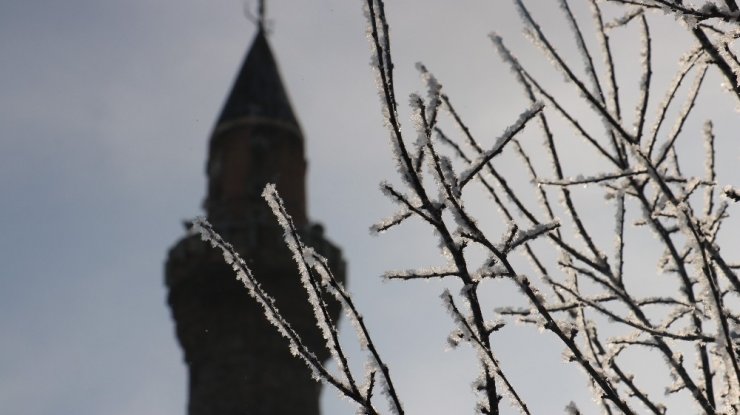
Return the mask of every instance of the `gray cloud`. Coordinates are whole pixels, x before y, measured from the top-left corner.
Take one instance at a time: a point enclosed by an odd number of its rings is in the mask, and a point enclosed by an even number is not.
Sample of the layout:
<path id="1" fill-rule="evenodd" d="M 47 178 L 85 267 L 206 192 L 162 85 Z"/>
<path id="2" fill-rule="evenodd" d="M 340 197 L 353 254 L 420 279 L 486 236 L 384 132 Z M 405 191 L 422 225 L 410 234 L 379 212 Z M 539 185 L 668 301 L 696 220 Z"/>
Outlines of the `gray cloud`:
<path id="1" fill-rule="evenodd" d="M 179 220 L 197 215 L 204 192 L 203 170 L 207 137 L 254 29 L 243 17 L 240 2 L 122 1 L 18 2 L 0 7 L 0 179 L 2 231 L 0 235 L 0 331 L 0 407 L 9 414 L 184 414 L 186 377 L 164 297 L 161 267 L 168 247 L 182 233 Z M 271 42 L 308 141 L 310 214 L 326 224 L 328 235 L 343 247 L 350 266 L 351 287 L 390 362 L 411 413 L 443 413 L 429 395 L 444 391 L 447 408 L 470 408 L 471 356 L 466 350 L 444 353 L 444 339 L 451 327 L 437 297 L 444 284 L 383 284 L 376 278 L 385 270 L 438 262 L 429 230 L 415 224 L 373 239 L 366 231 L 372 222 L 394 211 L 376 189 L 378 181 L 394 176 L 372 77 L 360 1 L 325 0 L 312 2 L 270 2 Z M 510 3 L 470 0 L 455 2 L 395 2 L 389 6 L 400 96 L 422 87 L 412 66 L 421 59 L 436 73 L 477 134 L 492 139 L 526 106 L 489 44 L 488 31 L 499 31 L 531 62 L 537 54 L 520 36 Z M 513 377 L 536 388 L 535 413 L 562 406 L 586 383 L 574 368 L 562 369 L 558 348 L 537 349 L 544 336 L 516 327 L 508 344 L 500 344 L 503 360 L 511 359 Z M 349 408 L 330 391 L 324 401 L 328 413 L 345 413 Z M 718 131 L 730 137 L 735 113 L 718 113 Z M 559 82 L 560 76 L 539 66 L 537 73 Z M 728 102 L 727 97 L 716 91 L 704 99 Z M 698 131 L 701 119 L 688 123 L 687 130 Z M 554 22 L 551 28 L 560 40 L 563 28 Z M 421 248 L 402 253 L 395 247 L 401 245 Z M 636 76 L 625 69 L 627 80 Z"/>

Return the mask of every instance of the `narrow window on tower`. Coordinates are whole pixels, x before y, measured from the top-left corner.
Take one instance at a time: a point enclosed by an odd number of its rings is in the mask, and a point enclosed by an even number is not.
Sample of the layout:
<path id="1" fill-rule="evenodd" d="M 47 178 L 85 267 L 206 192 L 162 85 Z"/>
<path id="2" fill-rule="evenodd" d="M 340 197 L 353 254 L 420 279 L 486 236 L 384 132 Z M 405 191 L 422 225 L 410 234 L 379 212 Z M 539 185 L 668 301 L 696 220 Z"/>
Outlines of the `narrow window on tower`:
<path id="1" fill-rule="evenodd" d="M 217 199 L 221 196 L 221 181 L 220 179 L 222 174 L 223 168 L 222 152 L 218 150 L 213 150 L 212 156 L 209 160 L 207 168 L 207 172 L 209 179 L 209 193 L 210 197 Z"/>

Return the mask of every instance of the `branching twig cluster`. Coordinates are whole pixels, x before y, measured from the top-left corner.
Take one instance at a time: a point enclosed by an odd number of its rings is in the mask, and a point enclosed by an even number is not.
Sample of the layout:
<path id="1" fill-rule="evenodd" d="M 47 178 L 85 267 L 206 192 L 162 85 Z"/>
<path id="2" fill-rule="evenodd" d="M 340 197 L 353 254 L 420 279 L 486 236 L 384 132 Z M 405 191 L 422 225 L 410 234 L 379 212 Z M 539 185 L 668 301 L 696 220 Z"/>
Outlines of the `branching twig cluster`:
<path id="1" fill-rule="evenodd" d="M 383 393 L 387 396 L 394 413 L 400 414 L 404 413 L 387 367 L 378 352 L 364 322 L 351 297 L 329 268 L 327 259 L 302 243 L 299 232 L 285 208 L 273 185 L 267 185 L 262 196 L 267 200 L 283 230 L 285 239 L 300 272 L 301 281 L 313 310 L 317 326 L 321 331 L 332 359 L 339 369 L 339 374 L 332 374 L 328 368 L 305 343 L 280 312 L 272 297 L 262 287 L 245 262 L 231 244 L 223 240 L 204 218 L 197 218 L 193 223 L 193 231 L 199 233 L 202 239 L 223 252 L 225 260 L 233 269 L 252 297 L 260 304 L 267 319 L 289 343 L 291 353 L 305 362 L 315 379 L 329 383 L 345 396 L 353 401 L 367 414 L 379 414 L 372 401 L 376 383 L 380 381 Z M 362 347 L 367 351 L 368 357 L 366 377 L 360 382 L 350 370 L 348 360 L 339 342 L 336 322 L 331 317 L 326 293 L 339 302 L 355 328 Z"/>
<path id="2" fill-rule="evenodd" d="M 430 71 L 420 63 L 417 67 L 426 86 L 426 96 L 411 94 L 410 101 L 415 129 L 413 141 L 404 135 L 399 116 L 388 25 L 382 0 L 366 0 L 368 32 L 381 101 L 401 184 L 381 183 L 382 192 L 401 207 L 397 213 L 372 227 L 375 232 L 385 231 L 416 217 L 434 230 L 447 265 L 425 269 L 387 272 L 388 279 L 456 278 L 462 287 L 458 296 L 446 291 L 441 296 L 456 326 L 448 341 L 453 346 L 466 342 L 477 352 L 482 372 L 477 383 L 479 413 L 498 414 L 503 395 L 521 412 L 529 414 L 525 390 L 511 382 L 495 352 L 496 334 L 512 317 L 550 332 L 564 345 L 567 359 L 583 369 L 598 403 L 605 413 L 665 413 L 666 407 L 647 393 L 638 373 L 633 375 L 623 358 L 627 350 L 644 349 L 663 358 L 676 382 L 666 388 L 668 393 L 687 392 L 704 414 L 740 414 L 740 313 L 730 307 L 740 291 L 737 267 L 717 245 L 717 235 L 739 193 L 733 186 L 721 187 L 715 168 L 715 140 L 712 122 L 707 120 L 703 133 L 707 153 L 703 177 L 685 175 L 680 164 L 679 138 L 689 134 L 685 128 L 709 69 L 717 68 L 740 99 L 740 65 L 732 46 L 740 30 L 740 13 L 734 0 L 713 3 L 697 8 L 677 0 L 588 0 L 600 50 L 593 52 L 568 0 L 558 0 L 584 65 L 580 69 L 564 58 L 522 0 L 514 0 L 529 39 L 538 46 L 589 106 L 588 116 L 600 119 L 603 129 L 595 131 L 527 68 L 496 33 L 491 35 L 493 45 L 518 82 L 530 103 L 491 144 L 476 138 Z M 202 234 L 221 250 L 268 317 L 318 377 L 334 386 L 367 413 L 377 413 L 371 395 L 377 378 L 384 386 L 393 411 L 404 413 L 390 377 L 349 295 L 333 277 L 324 259 L 302 243 L 273 186 L 268 186 L 264 193 L 283 228 L 320 327 L 340 373 L 332 375 L 303 344 L 233 250 L 204 221 L 198 222 Z M 659 92 L 653 85 L 653 41 L 649 14 L 656 8 L 687 24 L 698 44 L 685 55 L 660 104 L 649 106 Z M 657 261 L 660 272 L 675 276 L 675 291 L 649 298 L 637 293 L 634 276 L 626 269 L 628 218 L 635 214 L 641 217 L 633 225 L 652 232 L 666 253 Z M 617 30 L 636 30 L 642 38 L 639 93 L 635 104 L 623 102 L 610 34 Z M 358 382 L 350 370 L 322 294 L 330 293 L 343 305 L 371 359 L 364 383 Z M 590 213 L 579 207 L 574 197 L 575 185 L 600 189 L 614 207 L 614 242 L 604 247 L 587 220 Z M 602 158 L 603 173 L 567 177 L 560 135 L 580 135 L 586 150 Z M 469 193 L 479 185 L 488 194 L 507 224 L 507 231 L 495 234 L 483 226 L 465 205 Z M 484 280 L 516 284 L 526 305 L 497 307 L 493 315 L 478 294 Z M 518 155 L 534 186 L 522 188 L 509 182 L 495 162 L 506 151 Z M 544 173 L 523 141 L 537 127 L 552 168 Z M 624 15 L 606 22 L 603 2 L 625 6 Z M 684 89 L 688 95 L 668 130 L 669 112 Z M 552 125 L 555 118 L 565 121 L 572 129 L 556 133 Z M 483 262 L 473 260 L 470 247 L 481 248 L 487 255 Z M 458 132 L 446 132 L 439 122 L 444 115 Z M 630 104 L 635 106 L 632 126 L 627 124 L 625 113 Z M 514 260 L 519 254 L 530 261 L 531 271 Z M 548 240 L 553 250 L 543 253 L 537 240 Z M 534 192 L 540 206 L 528 206 L 528 192 Z M 684 357 L 685 344 L 695 349 L 694 357 Z M 596 323 L 605 319 L 614 323 L 606 328 Z M 657 108 L 654 121 L 648 115 L 648 108 Z M 566 408 L 572 413 L 581 413 L 573 403 Z M 693 76 L 693 84 L 681 90 L 682 85 Z M 704 192 L 703 202 L 692 196 Z"/>
<path id="3" fill-rule="evenodd" d="M 659 10 L 672 16 L 677 20 L 683 22 L 698 42 L 701 49 L 719 70 L 725 78 L 729 89 L 740 99 L 740 62 L 737 52 L 733 51 L 732 44 L 740 34 L 740 11 L 736 0 L 710 0 L 704 3 L 701 7 L 697 7 L 681 0 L 605 0 L 609 2 L 635 6 L 639 11 L 648 10 Z"/>

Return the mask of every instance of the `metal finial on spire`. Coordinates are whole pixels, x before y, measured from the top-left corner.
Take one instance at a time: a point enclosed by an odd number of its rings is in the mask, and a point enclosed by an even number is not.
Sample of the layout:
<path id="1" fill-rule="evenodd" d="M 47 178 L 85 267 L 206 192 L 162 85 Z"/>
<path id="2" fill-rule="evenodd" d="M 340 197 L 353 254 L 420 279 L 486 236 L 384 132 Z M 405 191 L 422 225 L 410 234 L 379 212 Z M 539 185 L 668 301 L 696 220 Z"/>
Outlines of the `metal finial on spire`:
<path id="1" fill-rule="evenodd" d="M 258 12 L 257 21 L 258 27 L 261 31 L 265 29 L 265 0 L 258 0 Z"/>
<path id="2" fill-rule="evenodd" d="M 244 13 L 246 18 L 257 26 L 258 31 L 267 34 L 270 30 L 268 21 L 266 17 L 265 7 L 265 0 L 257 0 L 257 7 L 256 14 L 252 8 L 253 4 L 254 4 L 252 0 L 244 0 Z"/>

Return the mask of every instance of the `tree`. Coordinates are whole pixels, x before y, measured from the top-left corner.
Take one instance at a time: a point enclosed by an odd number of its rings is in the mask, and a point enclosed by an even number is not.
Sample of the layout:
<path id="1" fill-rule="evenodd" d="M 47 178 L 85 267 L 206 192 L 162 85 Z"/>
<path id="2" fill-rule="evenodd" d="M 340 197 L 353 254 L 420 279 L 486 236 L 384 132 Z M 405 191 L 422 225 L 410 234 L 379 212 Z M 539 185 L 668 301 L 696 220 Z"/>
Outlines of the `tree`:
<path id="1" fill-rule="evenodd" d="M 387 280 L 456 279 L 462 287 L 459 293 L 443 292 L 441 297 L 456 326 L 448 341 L 453 348 L 464 342 L 476 350 L 481 369 L 476 385 L 480 413 L 499 414 L 502 396 L 523 413 L 528 413 L 525 385 L 514 385 L 496 354 L 497 333 L 511 319 L 529 324 L 556 337 L 565 349 L 564 358 L 583 369 L 595 399 L 605 413 L 666 413 L 667 407 L 645 391 L 642 373 L 623 359 L 631 351 L 662 357 L 675 380 L 665 391 L 689 395 L 701 413 L 740 414 L 740 328 L 738 267 L 726 257 L 730 249 L 721 250 L 721 231 L 740 192 L 722 181 L 716 170 L 717 148 L 711 119 L 704 124 L 705 170 L 687 167 L 694 159 L 679 138 L 697 135 L 685 128 L 709 73 L 717 72 L 734 99 L 740 99 L 740 65 L 733 44 L 740 33 L 740 12 L 734 0 L 719 0 L 695 7 L 676 0 L 583 0 L 590 11 L 599 51 L 595 52 L 568 0 L 558 0 L 582 64 L 574 65 L 559 51 L 522 0 L 514 0 L 527 34 L 584 102 L 575 107 L 545 80 L 526 67 L 496 33 L 490 37 L 504 64 L 508 65 L 529 103 L 492 144 L 477 139 L 431 72 L 423 65 L 416 66 L 426 87 L 426 96 L 410 95 L 415 138 L 410 140 L 401 127 L 387 20 L 383 0 L 366 0 L 368 31 L 383 111 L 397 165 L 398 183 L 383 183 L 380 190 L 399 206 L 399 211 L 371 228 L 380 234 L 409 220 L 420 220 L 434 230 L 445 266 L 386 273 Z M 317 320 L 338 369 L 332 373 L 304 344 L 231 246 L 203 219 L 194 222 L 203 237 L 221 250 L 265 315 L 286 338 L 293 353 L 303 359 L 316 376 L 356 403 L 363 413 L 380 413 L 374 392 L 377 383 L 395 413 L 405 412 L 389 372 L 348 292 L 334 278 L 325 260 L 302 241 L 274 186 L 268 184 L 263 194 L 283 229 Z M 655 80 L 652 19 L 656 13 L 672 15 L 697 42 L 687 48 L 671 83 L 663 90 Z M 369 356 L 367 371 L 360 378 L 351 370 L 339 340 L 336 323 L 328 316 L 327 294 L 338 299 Z M 636 66 L 615 61 L 613 34 L 618 31 L 638 32 L 640 40 L 639 86 L 635 92 L 620 82 L 620 66 Z M 667 276 L 658 295 L 647 295 L 641 290 L 646 271 L 629 266 L 642 250 L 640 241 L 650 233 L 664 252 L 656 261 L 659 274 Z M 481 293 L 500 284 L 514 284 L 522 295 L 511 304 L 483 305 Z M 486 193 L 504 221 L 504 232 L 484 221 L 475 194 Z M 580 192 L 598 193 L 609 201 L 612 212 L 607 218 L 579 202 Z M 593 217 L 613 222 L 613 235 L 595 234 Z M 500 169 L 500 160 L 508 155 L 520 159 L 520 169 L 513 173 Z M 599 172 L 563 153 L 577 153 L 598 159 Z M 520 185 L 509 177 L 518 174 L 528 175 L 531 185 Z M 581 413 L 574 403 L 566 409 L 571 413 Z M 531 142 L 535 132 L 545 143 Z M 683 107 L 676 104 L 682 94 L 686 95 Z"/>

